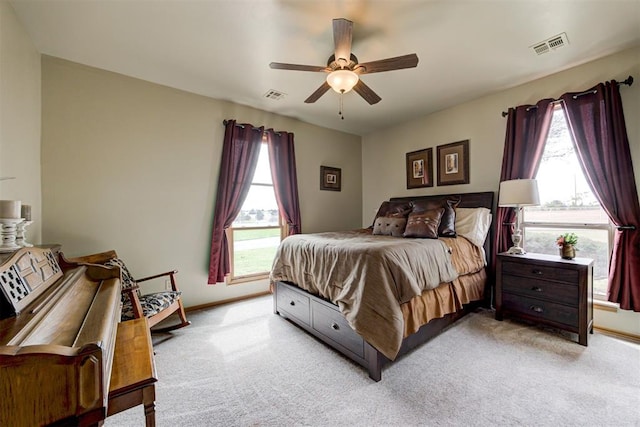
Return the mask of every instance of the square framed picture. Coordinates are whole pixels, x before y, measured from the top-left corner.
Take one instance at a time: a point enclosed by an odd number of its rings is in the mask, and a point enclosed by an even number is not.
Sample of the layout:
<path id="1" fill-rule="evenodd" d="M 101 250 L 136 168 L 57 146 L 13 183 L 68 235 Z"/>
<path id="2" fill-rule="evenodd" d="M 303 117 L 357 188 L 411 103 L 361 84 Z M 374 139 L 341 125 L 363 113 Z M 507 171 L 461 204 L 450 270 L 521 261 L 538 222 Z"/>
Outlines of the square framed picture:
<path id="1" fill-rule="evenodd" d="M 427 187 L 433 187 L 433 149 L 430 148 L 420 150 L 406 153 L 406 173 L 407 189 Z"/>
<path id="2" fill-rule="evenodd" d="M 437 147 L 437 186 L 461 184 L 468 184 L 470 180 L 469 177 L 469 139 L 448 144 L 441 145 Z"/>
<path id="3" fill-rule="evenodd" d="M 332 167 L 321 166 L 320 171 L 320 190 L 341 191 L 341 169 Z"/>

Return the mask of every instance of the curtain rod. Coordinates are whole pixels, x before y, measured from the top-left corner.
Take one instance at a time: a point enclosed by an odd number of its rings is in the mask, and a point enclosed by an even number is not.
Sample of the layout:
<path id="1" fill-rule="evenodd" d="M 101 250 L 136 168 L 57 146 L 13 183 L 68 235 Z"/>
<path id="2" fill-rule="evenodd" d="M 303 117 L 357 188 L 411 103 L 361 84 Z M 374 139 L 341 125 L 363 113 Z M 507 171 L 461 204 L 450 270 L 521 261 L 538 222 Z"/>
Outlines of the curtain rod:
<path id="1" fill-rule="evenodd" d="M 617 83 L 618 86 L 622 84 L 625 85 L 631 86 L 633 84 L 634 80 L 633 76 L 629 75 L 628 78 L 623 81 Z M 595 93 L 595 90 L 591 90 L 580 93 L 574 95 L 574 99 L 583 95 Z M 509 113 L 504 111 L 501 113 L 502 117 L 506 117 Z M 526 110 L 537 108 L 537 106 L 532 106 L 528 109 Z M 556 103 L 561 101 L 557 99 L 556 98 L 553 102 Z"/>
<path id="2" fill-rule="evenodd" d="M 264 133 L 267 133 L 267 131 L 273 131 L 277 136 L 281 136 L 282 134 L 281 132 L 277 132 L 275 131 L 271 128 L 264 130 Z M 245 128 L 245 126 L 241 124 L 237 124 L 236 122 L 235 126 L 237 126 L 243 129 Z M 227 119 L 223 120 L 223 125 L 226 126 L 229 122 Z M 261 128 L 253 127 L 251 128 L 254 130 L 258 130 Z"/>

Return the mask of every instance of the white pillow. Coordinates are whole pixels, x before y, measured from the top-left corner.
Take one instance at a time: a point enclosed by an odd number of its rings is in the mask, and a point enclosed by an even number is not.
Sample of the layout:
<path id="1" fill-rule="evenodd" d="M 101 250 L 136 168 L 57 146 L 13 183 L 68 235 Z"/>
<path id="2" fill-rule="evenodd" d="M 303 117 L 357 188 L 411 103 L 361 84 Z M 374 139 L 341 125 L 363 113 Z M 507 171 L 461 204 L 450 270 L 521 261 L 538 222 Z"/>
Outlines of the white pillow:
<path id="1" fill-rule="evenodd" d="M 486 208 L 481 207 L 479 208 L 455 208 L 456 214 L 455 226 L 457 234 L 466 238 L 475 245 L 482 248 L 491 225 L 492 218 L 491 211 Z"/>

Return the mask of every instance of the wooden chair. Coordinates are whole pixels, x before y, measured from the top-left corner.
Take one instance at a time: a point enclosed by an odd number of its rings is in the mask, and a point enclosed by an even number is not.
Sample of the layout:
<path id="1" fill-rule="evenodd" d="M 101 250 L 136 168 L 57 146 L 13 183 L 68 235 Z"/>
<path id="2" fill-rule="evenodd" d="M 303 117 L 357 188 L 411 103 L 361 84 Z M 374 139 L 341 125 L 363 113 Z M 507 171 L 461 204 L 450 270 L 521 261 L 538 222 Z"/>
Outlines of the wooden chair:
<path id="1" fill-rule="evenodd" d="M 175 277 L 177 270 L 170 271 L 138 279 L 134 279 L 125 264 L 117 255 L 115 250 L 108 251 L 74 258 L 66 258 L 63 253 L 59 251 L 59 264 L 63 270 L 86 264 L 98 264 L 120 268 L 122 287 L 122 321 L 146 317 L 152 332 L 165 332 L 187 326 L 191 323 L 186 317 L 181 297 L 181 293 L 178 288 Z M 168 276 L 172 290 L 146 294 L 140 292 L 139 283 Z M 181 323 L 160 328 L 153 327 L 176 312 Z"/>

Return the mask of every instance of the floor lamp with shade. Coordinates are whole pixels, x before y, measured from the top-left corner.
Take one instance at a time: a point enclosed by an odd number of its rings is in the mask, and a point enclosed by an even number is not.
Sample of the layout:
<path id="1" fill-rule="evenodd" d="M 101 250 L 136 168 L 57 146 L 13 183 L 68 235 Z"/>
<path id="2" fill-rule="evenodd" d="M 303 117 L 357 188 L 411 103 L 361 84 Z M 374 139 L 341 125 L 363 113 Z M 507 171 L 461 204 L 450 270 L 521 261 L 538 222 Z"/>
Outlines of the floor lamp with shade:
<path id="1" fill-rule="evenodd" d="M 499 199 L 498 205 L 501 207 L 516 207 L 516 220 L 515 229 L 512 238 L 514 245 L 506 253 L 521 255 L 527 253 L 521 245 L 522 239 L 522 233 L 520 227 L 520 222 L 521 208 L 524 206 L 535 206 L 540 204 L 537 182 L 535 179 L 515 179 L 506 181 L 500 182 Z"/>

